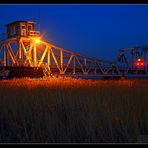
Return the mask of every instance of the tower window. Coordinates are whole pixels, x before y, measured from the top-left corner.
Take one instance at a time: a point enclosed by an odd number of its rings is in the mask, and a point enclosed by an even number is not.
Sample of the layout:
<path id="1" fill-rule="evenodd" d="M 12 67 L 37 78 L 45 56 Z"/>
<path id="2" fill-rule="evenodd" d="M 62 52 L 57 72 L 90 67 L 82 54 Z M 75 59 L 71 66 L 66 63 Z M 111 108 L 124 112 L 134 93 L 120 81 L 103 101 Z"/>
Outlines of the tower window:
<path id="1" fill-rule="evenodd" d="M 28 31 L 32 30 L 32 26 L 30 25 L 28 25 Z"/>
<path id="2" fill-rule="evenodd" d="M 22 25 L 22 29 L 26 29 L 26 26 L 24 25 Z"/>

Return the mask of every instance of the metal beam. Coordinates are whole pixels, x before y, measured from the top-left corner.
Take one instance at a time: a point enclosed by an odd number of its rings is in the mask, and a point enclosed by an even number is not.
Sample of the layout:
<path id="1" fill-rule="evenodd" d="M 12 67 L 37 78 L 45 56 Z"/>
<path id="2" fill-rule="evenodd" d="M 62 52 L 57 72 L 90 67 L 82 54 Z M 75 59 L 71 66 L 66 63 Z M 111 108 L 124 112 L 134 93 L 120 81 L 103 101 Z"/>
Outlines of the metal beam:
<path id="1" fill-rule="evenodd" d="M 64 69 L 63 73 L 65 73 L 69 65 L 72 60 L 72 59 L 74 56 L 75 55 L 71 55 L 69 59 L 65 69 Z"/>
<path id="2" fill-rule="evenodd" d="M 58 69 L 61 75 L 62 73 L 63 75 L 63 71 L 61 70 L 56 58 L 52 49 L 51 47 L 50 52 L 51 50 L 51 54 Z"/>
<path id="3" fill-rule="evenodd" d="M 43 53 L 38 65 L 39 68 L 42 63 L 48 50 L 48 48 L 47 46 Z"/>

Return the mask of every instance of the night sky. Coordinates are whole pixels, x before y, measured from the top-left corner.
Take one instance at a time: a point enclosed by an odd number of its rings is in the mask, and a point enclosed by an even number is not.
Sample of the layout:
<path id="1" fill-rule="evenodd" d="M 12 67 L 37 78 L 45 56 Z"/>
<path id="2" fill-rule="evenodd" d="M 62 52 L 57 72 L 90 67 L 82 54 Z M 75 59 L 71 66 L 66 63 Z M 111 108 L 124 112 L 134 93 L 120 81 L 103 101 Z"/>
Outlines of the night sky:
<path id="1" fill-rule="evenodd" d="M 13 5 L 8 4 L 4 5 L 0 4 L 0 33 L 6 32 L 4 25 L 17 20 L 24 20 L 31 21 L 40 22 L 41 33 L 43 34 L 44 40 L 49 42 L 62 48 L 93 57 L 95 57 L 110 60 L 115 60 L 117 56 L 119 49 L 126 47 L 133 47 L 139 45 L 148 44 L 148 5 L 145 4 L 141 5 L 124 5 L 122 4 L 118 5 L 108 4 L 101 5 L 103 4 L 58 4 L 27 4 Z"/>

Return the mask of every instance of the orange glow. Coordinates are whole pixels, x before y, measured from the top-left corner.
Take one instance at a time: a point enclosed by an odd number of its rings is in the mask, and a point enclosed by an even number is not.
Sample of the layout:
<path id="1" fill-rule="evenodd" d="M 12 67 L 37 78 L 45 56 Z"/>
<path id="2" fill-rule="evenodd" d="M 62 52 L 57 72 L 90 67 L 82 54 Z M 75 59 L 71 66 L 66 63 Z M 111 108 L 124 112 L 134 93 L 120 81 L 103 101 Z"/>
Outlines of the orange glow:
<path id="1" fill-rule="evenodd" d="M 35 41 L 36 44 L 39 44 L 40 43 L 40 39 L 38 38 L 36 38 Z"/>
<path id="2" fill-rule="evenodd" d="M 36 37 L 32 38 L 32 39 L 35 44 L 39 44 L 41 41 L 42 40 L 38 37 Z"/>
<path id="3" fill-rule="evenodd" d="M 139 57 L 138 59 L 139 63 L 141 60 Z"/>

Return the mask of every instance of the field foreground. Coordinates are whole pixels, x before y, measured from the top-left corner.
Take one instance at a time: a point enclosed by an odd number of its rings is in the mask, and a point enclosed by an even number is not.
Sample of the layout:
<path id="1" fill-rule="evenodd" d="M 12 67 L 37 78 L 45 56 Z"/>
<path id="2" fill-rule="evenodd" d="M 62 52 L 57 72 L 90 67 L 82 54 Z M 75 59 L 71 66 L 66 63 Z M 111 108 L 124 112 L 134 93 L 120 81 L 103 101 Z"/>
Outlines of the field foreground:
<path id="1" fill-rule="evenodd" d="M 66 78 L 67 79 L 39 79 L 35 80 L 24 78 L 23 79 L 5 80 L 0 81 L 0 143 L 49 143 L 135 143 L 148 142 L 148 80 L 120 80 L 116 81 L 108 80 L 86 80 Z"/>

